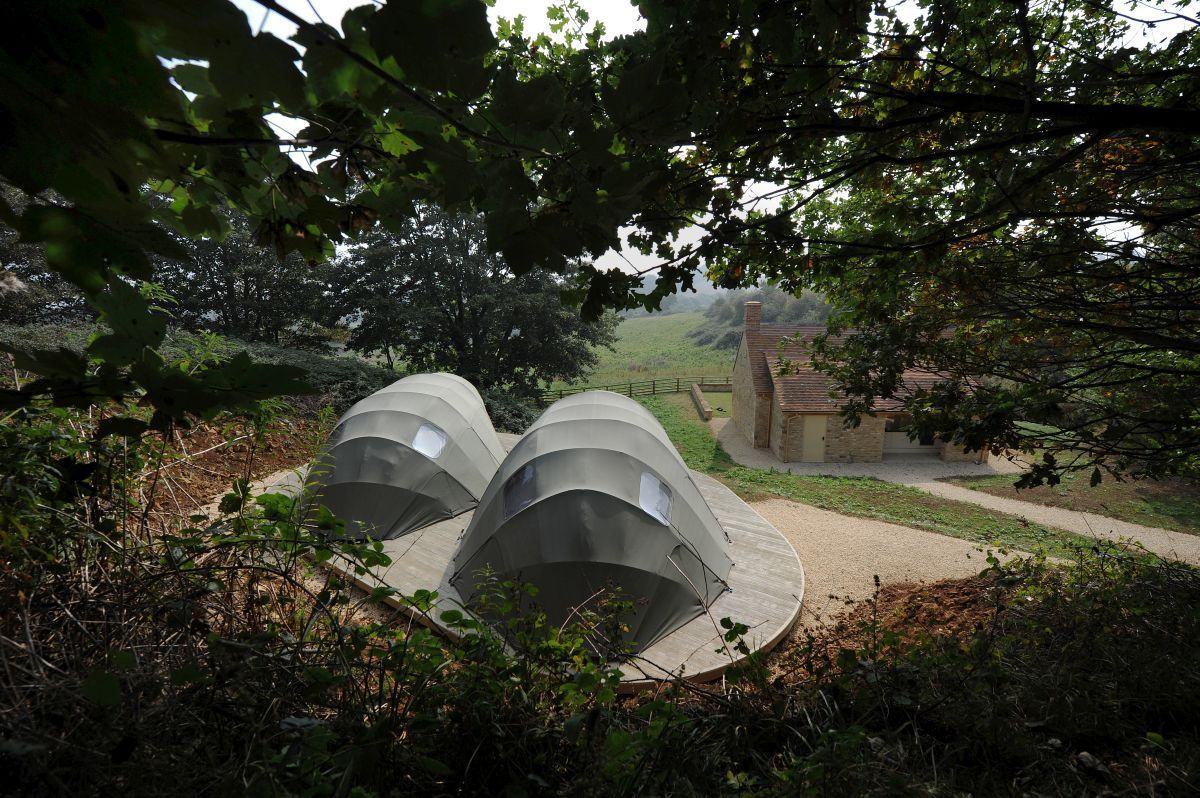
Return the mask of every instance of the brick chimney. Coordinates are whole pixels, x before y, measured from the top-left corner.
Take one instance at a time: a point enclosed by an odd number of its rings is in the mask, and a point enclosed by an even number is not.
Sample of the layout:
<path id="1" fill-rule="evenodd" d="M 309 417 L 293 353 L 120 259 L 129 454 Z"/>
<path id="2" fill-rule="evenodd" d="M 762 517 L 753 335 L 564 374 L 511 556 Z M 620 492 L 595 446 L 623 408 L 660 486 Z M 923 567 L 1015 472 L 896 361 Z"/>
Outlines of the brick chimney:
<path id="1" fill-rule="evenodd" d="M 746 329 L 756 329 L 760 327 L 761 317 L 762 303 L 758 301 L 747 301 L 744 305 L 744 323 Z"/>

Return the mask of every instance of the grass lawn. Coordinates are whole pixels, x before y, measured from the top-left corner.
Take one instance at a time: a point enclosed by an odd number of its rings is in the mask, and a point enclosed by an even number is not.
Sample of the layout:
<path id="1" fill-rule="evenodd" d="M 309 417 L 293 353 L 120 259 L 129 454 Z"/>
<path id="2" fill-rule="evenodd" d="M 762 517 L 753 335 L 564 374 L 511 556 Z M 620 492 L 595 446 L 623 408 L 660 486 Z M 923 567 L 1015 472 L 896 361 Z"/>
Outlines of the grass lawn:
<path id="1" fill-rule="evenodd" d="M 588 385 L 605 385 L 657 378 L 684 376 L 728 376 L 732 371 L 734 352 L 725 350 L 717 350 L 696 344 L 687 334 L 704 320 L 701 311 L 660 316 L 646 316 L 623 321 L 617 329 L 618 339 L 613 350 L 600 347 L 597 368 L 583 381 Z M 550 388 L 568 387 L 565 383 L 555 382 Z"/>
<path id="2" fill-rule="evenodd" d="M 732 392 L 725 392 L 710 391 L 706 392 L 702 392 L 703 396 L 713 409 L 713 418 L 729 417 L 732 405 Z"/>
<path id="3" fill-rule="evenodd" d="M 1144 525 L 1164 528 L 1191 534 L 1200 534 L 1200 485 L 1182 479 L 1146 480 L 1119 482 L 1107 480 L 1094 487 L 1090 486 L 1090 472 L 1070 475 L 1058 485 L 1017 490 L 1013 485 L 1013 477 L 1004 475 L 948 478 L 947 482 L 1002 497 L 1107 516 Z"/>
<path id="4" fill-rule="evenodd" d="M 706 424 L 699 419 L 686 395 L 643 398 L 642 403 L 655 414 L 689 467 L 720 479 L 745 500 L 752 501 L 772 497 L 784 498 L 846 515 L 880 520 L 975 542 L 1032 551 L 1041 546 L 1051 555 L 1070 556 L 1074 546 L 1092 546 L 1091 539 L 1068 532 L 1030 523 L 1017 517 L 991 511 L 973 504 L 941 498 L 915 488 L 864 477 L 803 476 L 767 470 L 748 468 L 737 465 L 720 446 Z"/>

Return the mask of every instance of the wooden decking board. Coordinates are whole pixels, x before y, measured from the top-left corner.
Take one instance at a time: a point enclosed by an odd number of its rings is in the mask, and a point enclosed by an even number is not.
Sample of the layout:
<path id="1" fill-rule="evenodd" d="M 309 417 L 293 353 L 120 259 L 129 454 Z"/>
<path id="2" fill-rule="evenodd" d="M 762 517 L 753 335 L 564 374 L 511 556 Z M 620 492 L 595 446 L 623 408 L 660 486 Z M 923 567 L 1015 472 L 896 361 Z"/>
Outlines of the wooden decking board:
<path id="1" fill-rule="evenodd" d="M 698 682 L 714 679 L 743 657 L 724 644 L 719 621 L 726 616 L 751 628 L 745 640 L 753 651 L 773 648 L 798 620 L 804 588 L 804 572 L 794 549 L 781 534 L 723 484 L 699 472 L 691 472 L 692 479 L 730 538 L 730 556 L 734 563 L 728 582 L 732 590 L 724 593 L 701 615 L 655 643 L 621 668 L 627 690 L 650 686 L 660 680 L 678 676 Z M 453 573 L 452 557 L 460 537 L 473 515 L 468 512 L 382 544 L 393 563 L 379 574 L 356 575 L 349 563 L 335 558 L 326 564 L 366 591 L 385 584 L 401 595 L 388 602 L 454 640 L 458 636 L 440 623 L 439 609 L 461 608 L 461 596 L 448 582 Z M 438 591 L 438 602 L 430 613 L 421 613 L 402 600 L 421 589 Z M 500 434 L 500 440 L 510 450 L 520 436 Z"/>

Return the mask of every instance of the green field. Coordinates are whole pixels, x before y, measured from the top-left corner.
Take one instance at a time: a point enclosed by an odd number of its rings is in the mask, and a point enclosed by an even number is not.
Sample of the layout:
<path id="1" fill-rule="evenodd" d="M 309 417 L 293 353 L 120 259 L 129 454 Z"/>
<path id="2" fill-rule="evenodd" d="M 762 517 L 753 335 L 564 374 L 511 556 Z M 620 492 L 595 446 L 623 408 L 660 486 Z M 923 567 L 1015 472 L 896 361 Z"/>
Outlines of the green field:
<path id="1" fill-rule="evenodd" d="M 648 316 L 623 321 L 617 329 L 618 338 L 613 350 L 599 349 L 600 360 L 593 373 L 584 380 L 583 384 L 597 386 L 664 377 L 727 376 L 731 373 L 734 353 L 727 350 L 717 350 L 697 344 L 686 335 L 702 322 L 703 314 L 699 311 L 661 316 Z M 565 383 L 555 382 L 551 388 L 567 387 Z"/>
<path id="2" fill-rule="evenodd" d="M 731 413 L 732 401 L 732 392 L 723 392 L 709 391 L 703 393 L 703 397 L 708 401 L 713 410 L 713 418 L 729 417 Z"/>

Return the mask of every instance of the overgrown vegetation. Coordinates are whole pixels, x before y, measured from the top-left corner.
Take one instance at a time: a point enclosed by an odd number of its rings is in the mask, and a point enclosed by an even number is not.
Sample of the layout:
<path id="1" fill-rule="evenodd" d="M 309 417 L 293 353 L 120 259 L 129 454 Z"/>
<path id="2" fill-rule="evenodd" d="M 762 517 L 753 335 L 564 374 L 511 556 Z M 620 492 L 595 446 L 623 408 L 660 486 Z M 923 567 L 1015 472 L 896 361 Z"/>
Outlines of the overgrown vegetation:
<path id="1" fill-rule="evenodd" d="M 399 379 L 400 373 L 374 365 L 354 356 L 338 356 L 316 350 L 241 341 L 205 332 L 194 333 L 181 330 L 165 331 L 159 352 L 165 358 L 189 369 L 227 360 L 244 351 L 259 362 L 290 367 L 303 374 L 313 393 L 290 398 L 291 406 L 310 415 L 327 404 L 340 413 L 363 397 Z M 105 325 L 81 323 L 72 325 L 42 324 L 16 326 L 0 323 L 0 346 L 30 345 L 48 351 L 64 349 L 82 358 L 91 340 L 110 331 Z"/>
<path id="2" fill-rule="evenodd" d="M 324 535 L 293 524 L 293 501 L 277 494 L 249 499 L 241 482 L 221 502 L 220 517 L 178 518 L 178 525 L 149 524 L 144 510 L 154 499 L 159 445 L 153 440 L 97 445 L 86 412 L 28 410 L 3 428 L 22 443 L 4 447 L 3 544 L 8 566 L 1 575 L 0 660 L 9 675 L 0 694 L 0 753 L 11 789 L 27 796 L 120 791 L 124 794 L 392 795 L 398 792 L 489 795 L 732 794 L 1011 794 L 1015 777 L 1022 791 L 1069 796 L 1108 789 L 1182 795 L 1197 787 L 1200 762 L 1200 579 L 1192 569 L 1112 551 L 1080 552 L 1067 571 L 1033 560 L 1000 566 L 954 590 L 970 597 L 973 624 L 926 626 L 930 599 L 868 601 L 832 631 L 794 637 L 774 660 L 755 659 L 731 672 L 723 689 L 700 690 L 675 683 L 638 698 L 620 699 L 602 636 L 622 611 L 620 597 L 568 629 L 550 628 L 536 612 L 491 629 L 452 609 L 441 616 L 465 637 L 452 645 L 382 602 L 399 601 L 420 616 L 435 596 L 358 593 L 314 565 L 337 555 L 367 568 L 387 566 L 375 545 L 329 547 Z M 484 612 L 503 617 L 529 588 L 512 583 L 488 585 Z M 88 468 L 101 491 L 82 496 L 69 462 Z"/>
<path id="3" fill-rule="evenodd" d="M 794 635 L 777 655 L 735 668 L 720 689 L 664 683 L 656 693 L 621 699 L 606 643 L 624 605 L 617 595 L 569 629 L 547 626 L 540 614 L 509 615 L 528 586 L 489 584 L 482 613 L 511 619 L 493 630 L 452 609 L 441 617 L 466 635 L 458 644 L 439 638 L 385 602 L 428 613 L 433 594 L 359 593 L 319 566 L 334 555 L 373 569 L 389 561 L 375 544 L 330 544 L 325 531 L 296 525 L 292 500 L 276 494 L 250 499 L 246 482 L 283 450 L 299 464 L 329 430 L 330 410 L 309 430 L 280 433 L 279 407 L 265 402 L 246 412 L 216 416 L 205 424 L 239 443 L 238 479 L 212 518 L 172 496 L 169 470 L 211 467 L 211 461 L 187 458 L 187 435 L 96 436 L 109 419 L 148 412 L 137 408 L 24 408 L 0 424 L 0 542 L 7 566 L 0 574 L 0 664 L 9 675 L 0 688 L 0 753 L 12 790 L 29 795 L 94 792 L 220 794 L 388 795 L 402 792 L 492 794 L 897 794 L 1009 794 L 1015 773 L 1023 791 L 1067 795 L 1110 788 L 1184 794 L 1199 783 L 1200 576 L 1189 568 L 1111 549 L 1076 551 L 1066 572 L 1037 559 L 993 567 L 983 578 L 944 588 L 968 597 L 971 623 L 930 616 L 938 594 L 899 603 L 887 592 L 829 630 Z M 691 465 L 737 476 L 710 433 L 670 400 L 650 399 Z"/>
<path id="4" fill-rule="evenodd" d="M 806 476 L 739 466 L 722 448 L 706 424 L 698 419 L 687 396 L 648 397 L 641 401 L 655 414 L 690 468 L 714 475 L 747 501 L 771 497 L 784 498 L 850 516 L 875 519 L 980 543 L 1031 552 L 1042 550 L 1055 556 L 1069 555 L 1071 551 L 1092 545 L 1091 539 L 1062 530 L 1047 527 L 971 504 L 935 496 L 919 489 L 867 477 Z"/>

